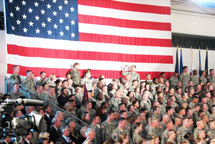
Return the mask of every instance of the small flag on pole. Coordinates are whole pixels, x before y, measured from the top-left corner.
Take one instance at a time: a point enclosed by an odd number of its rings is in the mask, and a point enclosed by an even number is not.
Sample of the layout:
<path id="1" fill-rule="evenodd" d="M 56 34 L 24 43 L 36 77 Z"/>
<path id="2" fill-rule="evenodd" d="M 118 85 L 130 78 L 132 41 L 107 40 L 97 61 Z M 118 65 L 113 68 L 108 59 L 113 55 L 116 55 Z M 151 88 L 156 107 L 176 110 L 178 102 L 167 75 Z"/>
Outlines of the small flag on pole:
<path id="1" fill-rule="evenodd" d="M 180 74 L 184 73 L 183 72 L 183 60 L 182 53 L 182 49 L 180 49 Z"/>
<path id="2" fill-rule="evenodd" d="M 178 47 L 177 45 L 176 55 L 176 59 L 175 68 L 175 72 L 179 73 L 179 69 L 178 58 Z"/>

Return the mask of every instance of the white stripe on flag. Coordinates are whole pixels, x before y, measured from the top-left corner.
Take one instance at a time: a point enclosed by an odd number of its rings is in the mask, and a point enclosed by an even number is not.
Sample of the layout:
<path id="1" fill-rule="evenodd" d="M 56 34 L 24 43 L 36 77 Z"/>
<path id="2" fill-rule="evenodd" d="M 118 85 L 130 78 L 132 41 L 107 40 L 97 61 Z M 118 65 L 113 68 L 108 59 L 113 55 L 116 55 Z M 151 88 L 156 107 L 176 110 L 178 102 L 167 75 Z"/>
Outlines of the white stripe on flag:
<path id="1" fill-rule="evenodd" d="M 172 48 L 166 47 L 160 47 L 140 46 L 132 46 L 128 45 L 112 44 L 106 44 L 90 42 L 69 41 L 65 40 L 46 39 L 40 38 L 22 37 L 24 36 L 9 35 L 8 33 L 7 38 L 7 43 L 9 44 L 27 47 L 32 48 L 30 47 L 37 48 L 51 49 L 68 50 L 83 51 L 102 52 L 122 53 L 123 54 L 137 54 L 142 55 L 140 54 L 149 55 L 172 55 L 174 54 L 172 50 Z"/>
<path id="2" fill-rule="evenodd" d="M 91 33 L 97 34 L 112 35 L 122 36 L 129 37 L 149 38 L 166 39 L 171 39 L 171 32 L 169 31 L 150 30 L 138 29 L 126 28 L 110 26 L 98 25 L 91 24 L 87 24 L 79 23 L 79 30 L 80 32 Z"/>
<path id="3" fill-rule="evenodd" d="M 126 65 L 130 65 L 135 64 L 137 67 L 136 71 L 159 71 L 172 72 L 173 68 L 174 70 L 174 65 L 172 64 L 149 63 L 136 63 L 120 62 L 104 61 L 84 60 L 78 60 L 78 61 L 80 64 L 80 69 L 87 69 L 89 68 L 97 70 L 121 70 L 122 66 Z M 12 55 L 8 54 L 7 57 L 7 61 L 9 64 L 20 65 L 28 67 L 35 67 L 54 68 L 61 68 L 70 69 L 72 64 L 76 62 L 77 62 L 77 60 L 63 59 L 48 58 L 32 57 L 27 57 L 15 55 Z"/>
<path id="4" fill-rule="evenodd" d="M 89 15 L 105 17 L 110 17 L 114 18 L 130 20 L 145 21 L 158 22 L 162 22 L 171 23 L 170 15 L 156 14 L 149 13 L 137 12 L 126 11 L 122 10 L 118 10 L 106 8 L 101 8 L 89 6 L 79 5 L 78 9 L 79 13 L 80 14 Z"/>

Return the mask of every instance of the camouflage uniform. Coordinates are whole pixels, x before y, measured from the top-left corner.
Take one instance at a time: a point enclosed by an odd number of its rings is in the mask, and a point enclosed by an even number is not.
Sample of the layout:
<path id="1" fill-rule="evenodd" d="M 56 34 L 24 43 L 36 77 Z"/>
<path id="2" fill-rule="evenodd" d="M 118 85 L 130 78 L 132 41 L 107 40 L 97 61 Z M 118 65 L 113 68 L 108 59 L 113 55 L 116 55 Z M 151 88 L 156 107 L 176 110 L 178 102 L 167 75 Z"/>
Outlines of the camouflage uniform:
<path id="1" fill-rule="evenodd" d="M 191 79 L 193 82 L 194 86 L 197 86 L 199 83 L 199 76 L 197 75 L 193 75 L 192 74 Z"/>
<path id="2" fill-rule="evenodd" d="M 207 131 L 207 135 L 210 139 L 214 139 L 215 137 L 215 129 L 209 129 L 208 133 Z"/>
<path id="3" fill-rule="evenodd" d="M 19 75 L 13 74 L 10 76 L 10 79 L 12 79 L 16 81 L 17 83 L 21 84 L 22 80 L 21 82 L 21 77 Z"/>
<path id="4" fill-rule="evenodd" d="M 137 80 L 139 84 L 140 82 L 140 75 L 136 72 L 125 72 L 123 69 L 122 74 L 123 76 L 130 75 L 131 75 L 131 78 L 129 83 L 132 83 L 133 80 Z"/>
<path id="5" fill-rule="evenodd" d="M 36 91 L 35 86 L 34 80 L 32 79 L 30 79 L 26 77 L 24 81 L 23 82 L 24 86 L 30 90 L 30 91 L 35 92 Z"/>
<path id="6" fill-rule="evenodd" d="M 190 75 L 187 73 L 183 73 L 180 75 L 180 79 L 182 83 L 182 91 L 185 92 L 185 89 L 188 85 L 189 80 L 190 82 Z"/>
<path id="7" fill-rule="evenodd" d="M 153 128 L 152 126 L 148 125 L 147 125 L 145 129 L 146 136 L 145 134 L 146 138 L 160 137 L 159 136 L 158 130 Z"/>
<path id="8" fill-rule="evenodd" d="M 125 130 L 118 127 L 115 129 L 114 130 L 112 133 L 112 138 L 116 143 L 119 139 L 119 136 L 123 134 L 127 134 Z"/>
<path id="9" fill-rule="evenodd" d="M 117 127 L 116 123 L 112 122 L 110 124 L 107 120 L 105 121 L 101 124 L 102 138 L 102 140 L 103 142 L 107 140 L 108 138 L 109 140 L 112 136 L 112 133 L 115 128 Z"/>
<path id="10" fill-rule="evenodd" d="M 215 89 L 215 76 L 209 75 L 208 77 L 208 81 L 210 81 Z"/>
<path id="11" fill-rule="evenodd" d="M 143 138 L 137 133 L 135 132 L 133 133 L 133 137 L 132 141 L 133 139 L 133 144 L 140 144 L 138 143 L 142 142 Z"/>
<path id="12" fill-rule="evenodd" d="M 80 71 L 72 69 L 70 72 L 73 82 L 75 85 L 79 85 L 80 81 Z"/>
<path id="13" fill-rule="evenodd" d="M 36 85 L 42 85 L 46 83 L 48 84 L 48 79 L 47 78 L 43 80 L 41 80 L 41 79 L 36 82 Z"/>
<path id="14" fill-rule="evenodd" d="M 183 141 L 185 141 L 189 144 L 191 143 L 186 139 L 183 137 L 190 131 L 188 129 L 183 127 L 182 125 L 178 130 L 176 134 L 177 136 L 176 135 L 177 139 L 177 143 L 179 143 L 179 144 Z"/>
<path id="15" fill-rule="evenodd" d="M 200 82 L 203 82 L 205 85 L 207 82 L 207 78 L 205 76 L 201 76 L 200 78 Z"/>

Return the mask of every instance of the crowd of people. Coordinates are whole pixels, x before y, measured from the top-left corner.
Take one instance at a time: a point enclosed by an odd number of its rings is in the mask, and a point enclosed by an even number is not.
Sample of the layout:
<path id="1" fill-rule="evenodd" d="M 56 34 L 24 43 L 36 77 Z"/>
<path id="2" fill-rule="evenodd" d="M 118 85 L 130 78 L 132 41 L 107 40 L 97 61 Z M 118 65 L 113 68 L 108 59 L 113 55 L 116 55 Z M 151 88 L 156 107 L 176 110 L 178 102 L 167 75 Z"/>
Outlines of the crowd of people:
<path id="1" fill-rule="evenodd" d="M 86 70 L 83 78 L 80 76 L 79 63 L 74 63 L 72 70 L 65 75 L 66 79 L 56 79 L 55 75 L 46 76 L 46 72 L 42 71 L 39 80 L 35 80 L 32 70 L 26 70 L 26 76 L 23 80 L 19 75 L 20 67 L 15 64 L 13 73 L 10 78 L 16 81 L 11 89 L 9 93 L 5 94 L 1 99 L 11 98 L 15 99 L 23 96 L 20 92 L 20 85 L 24 85 L 28 89 L 36 94 L 36 99 L 45 101 L 44 106 L 24 106 L 20 105 L 16 106 L 11 114 L 11 117 L 20 117 L 31 113 L 35 111 L 41 114 L 43 118 L 43 126 L 41 130 L 29 131 L 23 142 L 29 144 L 35 144 L 60 143 L 65 144 L 69 143 L 74 144 L 165 144 L 215 144 L 215 79 L 214 70 L 210 68 L 208 76 L 206 71 L 202 71 L 200 77 L 197 70 L 193 70 L 192 74 L 188 73 L 188 67 L 184 66 L 182 74 L 174 73 L 174 75 L 167 79 L 164 72 L 160 73 L 160 77 L 151 79 L 150 74 L 143 76 L 145 80 L 141 80 L 140 76 L 136 70 L 136 65 L 125 66 L 122 71 L 122 77 L 113 79 L 111 83 L 107 84 L 104 75 L 99 76 L 98 81 L 92 80 L 91 69 Z M 5 143 L 11 143 L 11 136 L 3 137 Z M 57 106 L 65 111 L 60 111 Z M 74 116 L 74 117 L 69 116 L 68 113 Z"/>

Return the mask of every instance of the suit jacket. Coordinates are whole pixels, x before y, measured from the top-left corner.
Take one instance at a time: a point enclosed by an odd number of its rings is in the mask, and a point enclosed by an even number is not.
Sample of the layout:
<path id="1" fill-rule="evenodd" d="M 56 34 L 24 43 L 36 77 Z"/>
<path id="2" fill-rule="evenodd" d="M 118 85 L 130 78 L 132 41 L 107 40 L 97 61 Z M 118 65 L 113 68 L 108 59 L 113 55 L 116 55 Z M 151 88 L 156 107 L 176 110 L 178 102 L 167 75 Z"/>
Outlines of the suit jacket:
<path id="1" fill-rule="evenodd" d="M 51 125 L 51 118 L 47 118 L 49 117 L 45 114 L 44 120 L 46 121 L 47 125 L 47 131 L 50 129 Z"/>
<path id="2" fill-rule="evenodd" d="M 53 127 L 52 125 L 49 131 L 50 135 L 50 141 L 53 141 L 55 144 L 57 140 L 60 136 L 60 131 L 55 129 L 54 125 Z"/>
<path id="3" fill-rule="evenodd" d="M 24 144 L 33 144 L 29 141 L 29 143 L 25 140 L 24 139 Z"/>
<path id="4" fill-rule="evenodd" d="M 61 144 L 72 144 L 72 140 L 71 142 L 67 142 L 65 138 L 62 136 L 58 138 L 56 142 L 59 142 Z"/>

